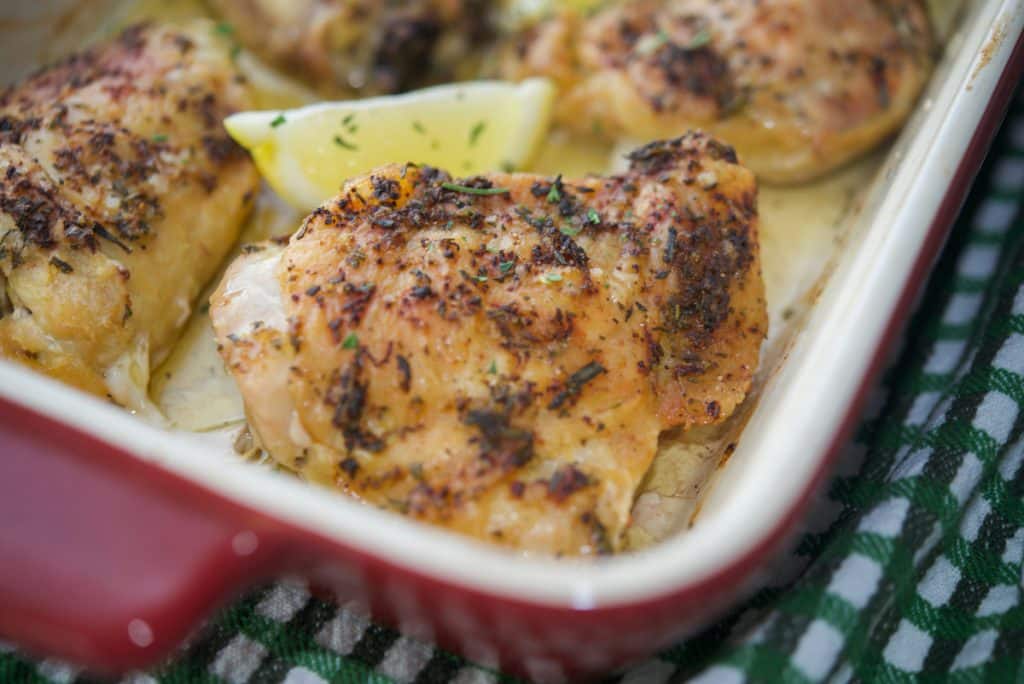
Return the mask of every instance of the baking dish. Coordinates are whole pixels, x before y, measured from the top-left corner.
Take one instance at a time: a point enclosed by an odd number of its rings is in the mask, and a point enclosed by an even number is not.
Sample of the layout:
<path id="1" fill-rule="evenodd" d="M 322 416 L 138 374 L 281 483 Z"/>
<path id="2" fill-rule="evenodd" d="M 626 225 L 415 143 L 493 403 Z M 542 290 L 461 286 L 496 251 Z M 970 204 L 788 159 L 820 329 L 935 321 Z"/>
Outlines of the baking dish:
<path id="1" fill-rule="evenodd" d="M 1009 0 L 971 3 L 916 114 L 890 151 L 846 234 L 846 243 L 814 298 L 801 331 L 770 368 L 732 456 L 716 470 L 694 528 L 643 550 L 598 562 L 526 559 L 377 511 L 281 475 L 218 456 L 211 438 L 159 430 L 109 405 L 7 363 L 0 363 L 0 511 L 6 521 L 0 537 L 0 635 L 36 650 L 109 671 L 144 666 L 166 654 L 219 602 L 251 583 L 284 573 L 299 573 L 415 637 L 434 640 L 479 662 L 517 671 L 539 681 L 558 681 L 615 668 L 672 642 L 708 621 L 757 583 L 765 562 L 793 532 L 809 498 L 854 423 L 881 359 L 913 302 L 987 148 L 1024 64 L 1024 9 Z"/>

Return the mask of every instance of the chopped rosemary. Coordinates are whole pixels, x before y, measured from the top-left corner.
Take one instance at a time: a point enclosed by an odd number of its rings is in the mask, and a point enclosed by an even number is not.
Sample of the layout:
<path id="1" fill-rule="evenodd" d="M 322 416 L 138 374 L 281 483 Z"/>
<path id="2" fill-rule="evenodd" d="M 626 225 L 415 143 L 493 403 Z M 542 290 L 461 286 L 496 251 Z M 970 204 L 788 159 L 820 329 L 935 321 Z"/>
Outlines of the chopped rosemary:
<path id="1" fill-rule="evenodd" d="M 607 372 L 606 368 L 596 361 L 592 361 L 575 372 L 571 375 L 566 384 L 565 389 L 558 393 L 546 407 L 550 410 L 560 409 L 566 402 L 573 401 L 579 395 L 586 384 L 602 374 Z"/>
<path id="2" fill-rule="evenodd" d="M 475 146 L 480 136 L 484 131 L 486 127 L 486 121 L 478 121 L 471 129 L 469 133 L 469 143 L 470 147 Z"/>
<path id="3" fill-rule="evenodd" d="M 270 123 L 271 128 L 275 128 L 285 123 L 286 121 L 284 114 L 278 114 Z"/>
<path id="4" fill-rule="evenodd" d="M 341 346 L 345 349 L 354 349 L 358 348 L 359 344 L 357 335 L 353 332 L 349 332 L 344 339 Z"/>
<path id="5" fill-rule="evenodd" d="M 414 131 L 420 134 L 426 134 L 426 130 L 422 123 L 418 121 L 413 121 L 411 125 Z"/>
<path id="6" fill-rule="evenodd" d="M 450 182 L 445 182 L 441 184 L 442 188 L 450 191 L 482 196 L 493 195 L 507 194 L 511 191 L 507 188 L 477 188 Z"/>

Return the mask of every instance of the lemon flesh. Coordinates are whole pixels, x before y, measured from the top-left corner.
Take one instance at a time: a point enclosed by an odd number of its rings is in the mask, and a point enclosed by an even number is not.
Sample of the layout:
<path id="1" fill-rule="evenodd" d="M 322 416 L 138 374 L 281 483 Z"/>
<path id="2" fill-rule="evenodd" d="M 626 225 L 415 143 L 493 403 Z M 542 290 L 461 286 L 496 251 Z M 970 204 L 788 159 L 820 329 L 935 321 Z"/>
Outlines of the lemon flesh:
<path id="1" fill-rule="evenodd" d="M 530 160 L 547 130 L 555 87 L 546 79 L 534 78 L 518 83 L 483 81 L 444 85 L 399 95 L 349 101 L 321 103 L 291 110 L 242 112 L 228 117 L 224 123 L 231 136 L 251 153 L 261 173 L 275 191 L 298 210 L 309 211 L 337 193 L 343 181 L 385 164 L 411 162 L 439 167 L 457 175 L 472 175 L 496 170 L 520 168 Z"/>

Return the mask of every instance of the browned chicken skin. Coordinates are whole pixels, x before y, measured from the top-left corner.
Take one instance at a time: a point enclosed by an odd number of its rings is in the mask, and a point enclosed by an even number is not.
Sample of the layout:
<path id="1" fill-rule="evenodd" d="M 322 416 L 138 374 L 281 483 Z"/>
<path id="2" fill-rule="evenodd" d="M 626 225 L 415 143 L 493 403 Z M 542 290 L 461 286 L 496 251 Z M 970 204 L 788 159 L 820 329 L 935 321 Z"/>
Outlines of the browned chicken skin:
<path id="1" fill-rule="evenodd" d="M 692 127 L 702 127 L 736 146 L 747 165 L 763 180 L 786 182 L 810 179 L 868 150 L 895 131 L 908 116 L 931 70 L 934 41 L 922 0 L 867 0 L 848 2 L 829 0 L 631 0 L 614 4 L 586 18 L 568 11 L 525 30 L 506 50 L 500 66 L 503 76 L 518 79 L 542 74 L 556 79 L 562 90 L 555 116 L 559 123 L 585 133 L 645 140 L 675 136 Z"/>
<path id="2" fill-rule="evenodd" d="M 275 459 L 310 479 L 340 488 L 368 502 L 493 542 L 551 554 L 594 554 L 618 549 L 637 486 L 654 457 L 661 430 L 714 423 L 730 415 L 749 388 L 767 325 L 758 253 L 756 183 L 728 146 L 696 133 L 638 149 L 624 175 L 568 181 L 525 174 L 497 174 L 455 181 L 442 171 L 413 165 L 384 167 L 346 184 L 340 195 L 313 212 L 287 244 L 253 247 L 232 266 L 212 300 L 211 314 L 226 365 L 239 383 L 254 432 Z"/>
<path id="3" fill-rule="evenodd" d="M 210 24 L 192 33 L 149 27 L 130 28 L 113 42 L 70 57 L 0 94 L 0 356 L 12 358 L 79 387 L 138 409 L 144 404 L 149 369 L 169 352 L 202 286 L 214 273 L 236 239 L 259 179 L 247 155 L 230 140 L 221 125 L 222 118 L 248 101 L 226 52 L 213 44 Z"/>
<path id="4" fill-rule="evenodd" d="M 362 95 L 403 91 L 436 80 L 450 80 L 463 62 L 470 57 L 472 48 L 488 37 L 490 0 L 209 0 L 245 45 L 261 56 L 323 92 L 334 94 L 356 93 Z"/>

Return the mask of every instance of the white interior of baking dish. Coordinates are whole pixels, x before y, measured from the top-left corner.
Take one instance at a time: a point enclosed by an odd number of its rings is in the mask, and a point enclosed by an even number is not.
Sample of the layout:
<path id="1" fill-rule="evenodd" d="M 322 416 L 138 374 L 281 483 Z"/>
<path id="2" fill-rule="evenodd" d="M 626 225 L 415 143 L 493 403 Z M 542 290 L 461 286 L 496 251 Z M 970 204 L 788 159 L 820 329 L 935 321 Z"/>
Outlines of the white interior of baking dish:
<path id="1" fill-rule="evenodd" d="M 1024 24 L 1024 7 L 1014 0 L 972 2 L 918 110 L 890 152 L 866 198 L 824 288 L 782 365 L 768 380 L 732 456 L 717 471 L 694 528 L 645 550 L 594 562 L 525 558 L 374 509 L 284 475 L 219 456 L 220 447 L 201 435 L 172 434 L 149 425 L 115 407 L 0 360 L 0 395 L 99 437 L 241 503 L 395 562 L 461 584 L 522 599 L 581 608 L 642 600 L 709 578 L 754 548 L 781 524 L 817 472 L 872 358 L 941 202 Z"/>

